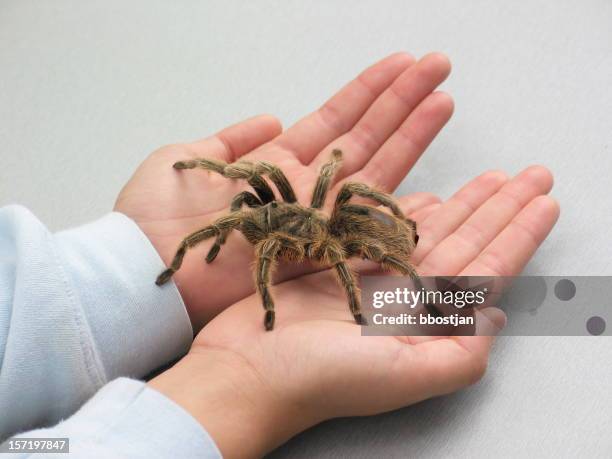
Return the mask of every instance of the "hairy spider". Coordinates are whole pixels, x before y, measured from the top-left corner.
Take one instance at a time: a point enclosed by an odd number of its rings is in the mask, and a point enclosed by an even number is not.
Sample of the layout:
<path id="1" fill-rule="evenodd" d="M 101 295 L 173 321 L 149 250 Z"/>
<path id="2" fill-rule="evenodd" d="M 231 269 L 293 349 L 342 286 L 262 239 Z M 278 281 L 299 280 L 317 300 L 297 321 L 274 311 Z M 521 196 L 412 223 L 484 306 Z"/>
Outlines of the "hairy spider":
<path id="1" fill-rule="evenodd" d="M 212 237 L 216 239 L 206 257 L 207 264 L 213 261 L 232 230 L 239 230 L 255 248 L 256 263 L 255 267 L 256 287 L 262 299 L 265 312 L 264 323 L 266 330 L 273 329 L 275 317 L 274 303 L 269 290 L 271 271 L 279 259 L 301 261 L 306 258 L 333 267 L 337 277 L 346 291 L 351 312 L 358 324 L 363 323 L 360 307 L 360 297 L 355 275 L 346 263 L 348 258 L 358 256 L 380 263 L 382 267 L 416 278 L 416 271 L 408 260 L 418 241 L 415 222 L 405 217 L 391 196 L 360 183 L 345 183 L 340 189 L 330 216 L 325 215 L 321 210 L 333 178 L 341 163 L 342 153 L 337 149 L 332 151 L 331 160 L 322 167 L 315 186 L 310 207 L 304 207 L 297 202 L 296 196 L 284 173 L 276 166 L 267 162 L 249 162 L 240 160 L 232 164 L 210 159 L 198 159 L 176 162 L 173 167 L 177 169 L 203 168 L 233 179 L 246 179 L 258 196 L 246 190 L 238 194 L 231 201 L 230 213 L 211 224 L 189 235 L 181 242 L 169 268 L 160 274 L 156 280 L 157 286 L 167 282 L 180 267 L 187 250 Z M 353 195 L 368 198 L 389 209 L 392 215 L 370 206 L 348 203 Z M 275 185 L 283 200 L 278 202 L 264 175 Z M 242 210 L 244 204 L 251 209 Z"/>

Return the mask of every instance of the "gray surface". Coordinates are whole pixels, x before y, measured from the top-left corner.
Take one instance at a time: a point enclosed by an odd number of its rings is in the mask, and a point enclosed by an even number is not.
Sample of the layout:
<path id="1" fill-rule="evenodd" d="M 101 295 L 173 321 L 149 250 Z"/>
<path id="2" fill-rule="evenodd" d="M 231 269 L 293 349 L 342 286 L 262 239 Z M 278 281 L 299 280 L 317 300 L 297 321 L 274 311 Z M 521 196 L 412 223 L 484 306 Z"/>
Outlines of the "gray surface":
<path id="1" fill-rule="evenodd" d="M 85 222 L 109 210 L 119 189 L 146 154 L 162 144 L 201 137 L 229 123 L 260 112 L 273 112 L 287 125 L 316 106 L 360 69 L 391 51 L 408 50 L 417 56 L 431 50 L 443 50 L 453 59 L 454 71 L 445 87 L 456 99 L 456 115 L 403 185 L 401 191 L 428 190 L 446 197 L 468 179 L 488 168 L 502 168 L 512 173 L 531 163 L 546 163 L 557 177 L 554 194 L 561 203 L 562 213 L 558 226 L 527 269 L 531 273 L 558 275 L 612 274 L 611 142 L 612 138 L 612 4 L 608 1 L 564 1 L 496 2 L 490 1 L 400 2 L 380 1 L 357 2 L 199 2 L 128 2 L 4 1 L 0 3 L 0 205 L 16 202 L 26 205 L 54 229 Z M 504 338 L 497 343 L 488 374 L 480 384 L 466 391 L 375 418 L 331 421 L 300 436 L 275 453 L 275 457 L 423 457 L 610 456 L 612 452 L 612 341 L 604 338 Z"/>

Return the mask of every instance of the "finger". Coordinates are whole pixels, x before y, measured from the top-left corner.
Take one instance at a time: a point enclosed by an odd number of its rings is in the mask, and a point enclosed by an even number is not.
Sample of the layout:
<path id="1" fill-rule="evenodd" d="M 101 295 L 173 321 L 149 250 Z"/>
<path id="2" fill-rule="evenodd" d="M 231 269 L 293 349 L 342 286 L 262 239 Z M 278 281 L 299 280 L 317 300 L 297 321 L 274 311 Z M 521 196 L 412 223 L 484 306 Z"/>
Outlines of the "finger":
<path id="1" fill-rule="evenodd" d="M 552 187 L 553 181 L 552 175 L 546 168 L 539 166 L 533 166 L 526 169 L 504 185 L 501 189 L 484 203 L 453 232 L 438 244 L 419 263 L 419 272 L 423 275 L 455 275 L 479 255 L 485 248 L 533 198 L 549 192 Z"/>
<path id="2" fill-rule="evenodd" d="M 422 210 L 429 208 L 433 211 L 432 206 L 439 206 L 441 202 L 440 198 L 432 193 L 422 192 L 416 192 L 399 198 L 398 203 L 403 213 L 411 218 L 411 216 L 420 212 L 423 216 Z"/>
<path id="3" fill-rule="evenodd" d="M 487 307 L 483 309 L 475 309 L 474 314 L 475 324 L 473 336 L 497 336 L 505 326 L 507 321 L 506 314 L 500 309 L 496 307 Z M 402 336 L 402 339 L 409 344 L 417 344 L 429 341 L 444 339 L 449 338 L 454 335 L 457 329 L 453 330 L 452 326 L 440 326 L 435 334 L 429 335 L 421 335 L 420 333 L 409 336 Z M 416 316 L 423 313 L 427 313 L 424 308 L 419 308 L 419 310 L 415 310 L 410 313 Z"/>
<path id="4" fill-rule="evenodd" d="M 471 181 L 445 202 L 441 206 L 434 214 L 421 223 L 419 230 L 420 239 L 412 258 L 413 262 L 417 265 L 437 244 L 449 235 L 478 208 L 504 185 L 508 179 L 502 171 L 489 171 Z"/>
<path id="5" fill-rule="evenodd" d="M 228 127 L 220 131 L 216 135 L 187 144 L 196 156 L 200 156 L 215 157 L 228 162 L 232 162 L 239 157 L 264 144 L 272 140 L 282 132 L 282 126 L 279 120 L 271 115 L 259 115 Z"/>
<path id="6" fill-rule="evenodd" d="M 548 196 L 539 196 L 532 200 L 488 246 L 485 250 L 460 273 L 461 276 L 514 276 L 519 274 L 545 238 L 549 233 L 556 222 L 560 212 L 558 203 L 552 198 Z"/>
<path id="7" fill-rule="evenodd" d="M 504 311 L 496 307 L 488 307 L 476 311 L 476 316 L 482 320 L 476 320 L 476 336 L 497 336 L 505 326 L 507 322 L 507 317 Z"/>
<path id="8" fill-rule="evenodd" d="M 406 53 L 395 53 L 378 62 L 361 73 L 358 77 L 343 88 L 324 104 L 321 108 L 299 121 L 276 140 L 275 144 L 294 153 L 302 163 L 309 164 L 318 152 L 335 139 L 351 129 L 355 123 L 359 120 L 368 108 L 378 97 L 403 71 L 414 63 L 414 58 Z"/>
<path id="9" fill-rule="evenodd" d="M 403 387 L 406 403 L 411 403 L 428 398 L 453 392 L 476 382 L 483 376 L 486 369 L 490 350 L 493 340 L 492 336 L 457 336 L 445 338 L 425 340 L 414 345 L 406 344 L 397 360 L 393 380 Z M 408 391 L 405 383 L 409 378 L 410 382 Z"/>
<path id="10" fill-rule="evenodd" d="M 410 219 L 414 220 L 419 225 L 432 215 L 441 207 L 442 203 L 436 203 L 425 206 L 408 215 Z M 419 226 L 417 226 L 417 233 L 419 230 Z"/>
<path id="11" fill-rule="evenodd" d="M 439 85 L 444 81 L 450 72 L 450 63 L 447 57 L 437 52 L 426 56 L 403 72 L 380 96 L 371 106 L 360 120 L 345 134 L 334 140 L 319 153 L 313 164 L 317 168 L 329 159 L 329 153 L 336 148 L 344 151 L 343 166 L 338 175 L 338 180 L 359 171 L 391 135 L 396 131 L 419 104 Z"/>
<path id="12" fill-rule="evenodd" d="M 392 192 L 401 182 L 417 161 L 428 146 L 452 116 L 454 105 L 453 100 L 450 95 L 442 92 L 435 92 L 425 98 L 406 120 L 391 136 L 362 169 L 348 179 L 372 184 L 385 191 Z"/>

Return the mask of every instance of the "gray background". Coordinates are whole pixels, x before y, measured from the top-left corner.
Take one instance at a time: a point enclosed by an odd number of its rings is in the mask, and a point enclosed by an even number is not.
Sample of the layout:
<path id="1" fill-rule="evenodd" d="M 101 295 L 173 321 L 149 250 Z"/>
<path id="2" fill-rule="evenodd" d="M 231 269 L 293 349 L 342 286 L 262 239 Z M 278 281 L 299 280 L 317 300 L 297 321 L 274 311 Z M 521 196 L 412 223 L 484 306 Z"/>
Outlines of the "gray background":
<path id="1" fill-rule="evenodd" d="M 418 56 L 433 49 L 449 54 L 455 69 L 444 87 L 456 100 L 455 116 L 402 186 L 401 193 L 424 189 L 447 197 L 468 179 L 488 168 L 502 168 L 513 174 L 532 162 L 550 166 L 556 177 L 555 197 L 561 202 L 562 218 L 527 269 L 528 273 L 555 275 L 612 275 L 611 141 L 612 137 L 612 3 L 608 1 L 545 1 L 515 2 L 475 1 L 197 2 L 123 1 L 101 2 L 59 1 L 40 2 L 3 0 L 0 6 L 0 204 L 20 203 L 28 207 L 54 230 L 85 222 L 109 211 L 120 188 L 148 152 L 163 144 L 202 137 L 230 123 L 260 112 L 276 113 L 286 126 L 313 108 L 365 66 L 391 52 L 404 49 Z M 610 456 L 612 452 L 612 341 L 608 338 L 541 338 L 502 338 L 496 346 L 487 375 L 479 384 L 462 392 L 374 418 L 335 420 L 302 434 L 276 452 L 274 457 L 423 457 Z"/>

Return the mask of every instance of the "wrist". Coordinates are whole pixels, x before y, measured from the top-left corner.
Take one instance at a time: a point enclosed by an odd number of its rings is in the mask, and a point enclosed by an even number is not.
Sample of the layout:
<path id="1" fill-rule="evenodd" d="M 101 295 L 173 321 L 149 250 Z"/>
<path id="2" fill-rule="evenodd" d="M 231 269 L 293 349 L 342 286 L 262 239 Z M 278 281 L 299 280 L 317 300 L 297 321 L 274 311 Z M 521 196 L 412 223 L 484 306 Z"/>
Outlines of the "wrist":
<path id="1" fill-rule="evenodd" d="M 294 404 L 272 388 L 244 358 L 229 351 L 200 347 L 193 347 L 191 352 L 173 367 L 150 381 L 149 385 L 169 398 L 189 412 L 203 427 L 216 443 L 224 458 L 236 458 L 261 457 L 293 436 L 319 421 L 308 416 Z"/>

